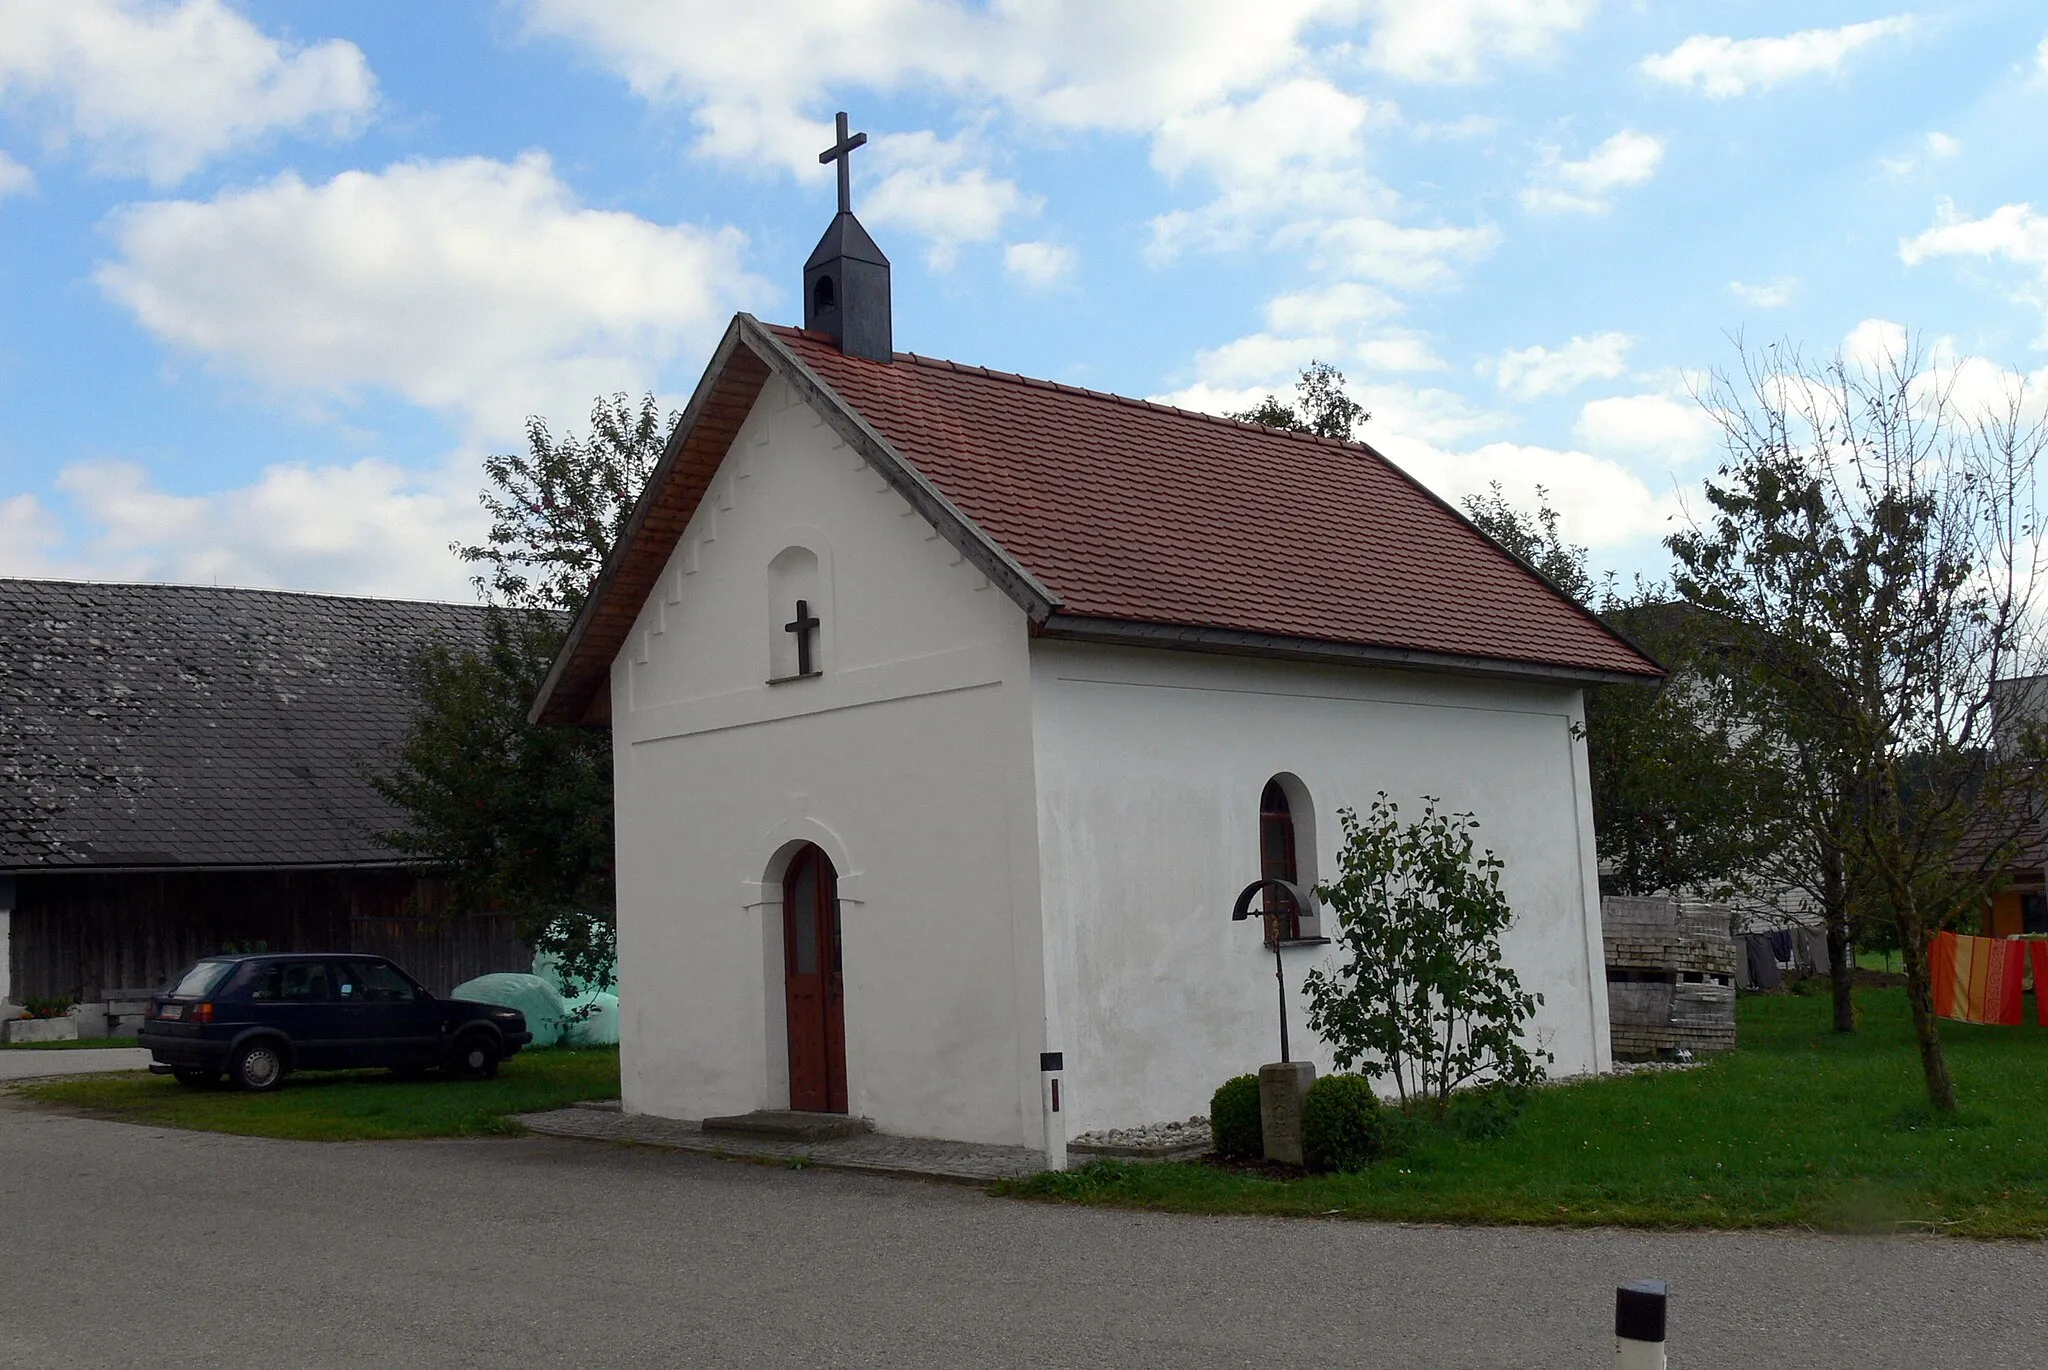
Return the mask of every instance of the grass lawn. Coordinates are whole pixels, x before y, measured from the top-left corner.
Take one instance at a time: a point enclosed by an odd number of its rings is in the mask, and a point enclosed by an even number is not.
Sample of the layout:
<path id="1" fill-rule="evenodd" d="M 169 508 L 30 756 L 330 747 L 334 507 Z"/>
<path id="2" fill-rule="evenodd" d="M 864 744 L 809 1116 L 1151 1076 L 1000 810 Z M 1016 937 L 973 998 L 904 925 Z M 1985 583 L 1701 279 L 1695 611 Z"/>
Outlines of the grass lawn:
<path id="1" fill-rule="evenodd" d="M 1832 1034 L 1825 980 L 1809 995 L 1746 997 L 1739 1002 L 1740 1050 L 1695 1069 L 1600 1079 L 1540 1091 L 1508 1137 L 1487 1142 L 1433 1136 L 1361 1175 L 1278 1180 L 1193 1164 L 1113 1162 L 1002 1185 L 999 1191 L 1017 1196 L 1185 1212 L 1318 1215 L 1417 1221 L 1740 1228 L 1794 1226 L 1836 1231 L 1928 1230 L 1977 1237 L 2048 1237 L 2048 1030 L 2035 1024 L 2031 1002 L 2022 1028 L 1990 1028 L 1944 1023 L 1944 1039 L 1962 1107 L 1955 1121 L 1937 1121 L 1927 1108 L 1903 990 L 1858 990 L 1863 1030 L 1846 1038 Z"/>
<path id="2" fill-rule="evenodd" d="M 360 1140 L 515 1135 L 522 1130 L 505 1115 L 562 1107 L 579 1100 L 619 1097 L 618 1051 L 614 1048 L 529 1048 L 504 1063 L 496 1080 L 463 1083 L 434 1074 L 415 1080 L 400 1080 L 380 1071 L 292 1076 L 276 1094 L 249 1094 L 223 1088 L 191 1089 L 167 1077 L 133 1073 L 87 1076 L 20 1086 L 18 1092 L 31 1099 L 121 1121 L 189 1129 L 302 1140 Z"/>

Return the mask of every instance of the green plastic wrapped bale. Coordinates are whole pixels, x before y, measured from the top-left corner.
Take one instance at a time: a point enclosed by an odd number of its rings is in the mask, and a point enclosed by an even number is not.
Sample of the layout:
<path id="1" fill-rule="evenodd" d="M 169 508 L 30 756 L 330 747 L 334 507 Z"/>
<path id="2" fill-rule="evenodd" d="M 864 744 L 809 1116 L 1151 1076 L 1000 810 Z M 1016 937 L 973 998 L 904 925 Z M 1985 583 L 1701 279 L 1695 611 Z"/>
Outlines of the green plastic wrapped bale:
<path id="1" fill-rule="evenodd" d="M 608 992 L 596 991 L 570 1000 L 567 1005 L 569 1020 L 561 1038 L 563 1044 L 579 1046 L 617 1045 L 619 1041 L 619 1002 L 617 996 Z"/>
<path id="2" fill-rule="evenodd" d="M 456 987 L 450 998 L 497 1005 L 517 1009 L 524 1013 L 534 1046 L 554 1046 L 561 1040 L 568 1020 L 568 1008 L 559 992 L 546 980 L 536 975 L 517 973 L 494 973 L 475 978 Z"/>

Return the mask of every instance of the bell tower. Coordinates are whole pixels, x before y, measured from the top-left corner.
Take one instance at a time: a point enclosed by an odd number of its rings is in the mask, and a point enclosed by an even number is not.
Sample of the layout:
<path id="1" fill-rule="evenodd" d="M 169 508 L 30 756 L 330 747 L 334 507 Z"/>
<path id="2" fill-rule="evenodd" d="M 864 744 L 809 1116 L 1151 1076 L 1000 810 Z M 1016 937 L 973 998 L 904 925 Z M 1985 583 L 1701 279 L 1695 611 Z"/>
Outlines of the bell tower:
<path id="1" fill-rule="evenodd" d="M 847 113 L 839 112 L 836 118 L 836 143 L 818 156 L 821 163 L 837 163 L 838 212 L 807 261 L 803 273 L 805 330 L 827 333 L 845 354 L 887 363 L 893 358 L 890 263 L 851 211 L 850 153 L 868 141 L 865 132 L 849 135 Z"/>

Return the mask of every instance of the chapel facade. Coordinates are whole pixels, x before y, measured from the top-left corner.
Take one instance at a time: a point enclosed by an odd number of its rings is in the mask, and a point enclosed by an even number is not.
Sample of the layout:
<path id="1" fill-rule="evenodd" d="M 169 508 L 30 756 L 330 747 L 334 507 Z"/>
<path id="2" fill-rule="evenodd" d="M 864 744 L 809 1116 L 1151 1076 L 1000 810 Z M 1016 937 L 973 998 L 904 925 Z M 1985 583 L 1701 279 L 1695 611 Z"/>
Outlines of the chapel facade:
<path id="1" fill-rule="evenodd" d="M 1532 1031 L 1565 1074 L 1609 1068 L 1608 1019 L 1581 691 L 1589 684 L 1656 680 L 1657 666 L 1368 446 L 1317 438 L 894 351 L 885 259 L 851 213 L 842 179 L 841 211 L 805 269 L 805 328 L 734 318 L 533 708 L 539 722 L 610 725 L 614 742 L 623 1095 L 627 1111 L 690 1119 L 774 1109 L 851 1113 L 890 1133 L 1036 1147 L 1048 1133 L 1047 1068 L 1063 1069 L 1065 1135 L 1195 1115 L 1220 1081 L 1277 1057 L 1272 937 L 1286 966 L 1295 1053 L 1330 1067 L 1298 1000 L 1302 972 L 1331 953 L 1314 909 L 1233 924 L 1232 899 L 1262 877 L 1311 886 L 1334 871 L 1341 808 L 1364 809 L 1382 790 L 1410 809 L 1425 795 L 1477 814 L 1518 916 L 1504 948 L 1526 987 L 1545 996 Z"/>

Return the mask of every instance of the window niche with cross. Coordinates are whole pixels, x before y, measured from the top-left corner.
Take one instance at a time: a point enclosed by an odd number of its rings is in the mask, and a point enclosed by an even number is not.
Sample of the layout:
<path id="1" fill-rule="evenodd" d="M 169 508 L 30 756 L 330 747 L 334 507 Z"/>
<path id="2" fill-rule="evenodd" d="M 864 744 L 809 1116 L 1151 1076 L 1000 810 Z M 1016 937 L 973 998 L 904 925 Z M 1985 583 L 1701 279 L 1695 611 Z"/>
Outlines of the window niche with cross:
<path id="1" fill-rule="evenodd" d="M 788 546 L 769 563 L 767 606 L 768 684 L 782 684 L 822 676 L 827 663 L 827 594 L 817 553 L 806 546 Z"/>

